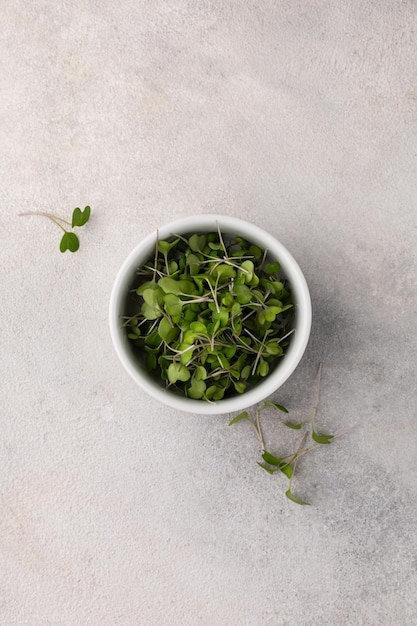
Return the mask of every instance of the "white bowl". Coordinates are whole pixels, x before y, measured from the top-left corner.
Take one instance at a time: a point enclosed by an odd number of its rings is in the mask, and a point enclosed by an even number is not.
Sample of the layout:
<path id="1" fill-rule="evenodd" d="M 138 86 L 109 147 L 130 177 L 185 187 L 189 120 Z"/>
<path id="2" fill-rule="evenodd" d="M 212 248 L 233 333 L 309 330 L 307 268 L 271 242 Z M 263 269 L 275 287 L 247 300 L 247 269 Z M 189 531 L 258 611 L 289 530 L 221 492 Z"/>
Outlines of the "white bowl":
<path id="1" fill-rule="evenodd" d="M 127 295 L 135 278 L 136 270 L 152 257 L 155 249 L 156 233 L 152 233 L 134 248 L 121 267 L 114 282 L 110 300 L 109 317 L 111 337 L 118 357 L 129 374 L 142 389 L 165 405 L 184 411 L 199 414 L 219 414 L 240 411 L 262 401 L 276 391 L 289 377 L 294 371 L 301 359 L 308 343 L 311 327 L 312 313 L 310 295 L 306 281 L 297 263 L 287 249 L 269 233 L 249 222 L 229 216 L 208 214 L 182 218 L 161 227 L 158 232 L 160 239 L 166 239 L 175 234 L 187 234 L 213 232 L 219 227 L 222 233 L 244 238 L 268 252 L 271 258 L 279 260 L 283 275 L 289 282 L 295 309 L 295 331 L 291 336 L 289 347 L 277 366 L 264 380 L 255 387 L 243 393 L 213 403 L 202 400 L 196 400 L 180 396 L 165 389 L 163 381 L 148 373 L 135 357 L 121 321 L 121 316 L 125 314 Z"/>

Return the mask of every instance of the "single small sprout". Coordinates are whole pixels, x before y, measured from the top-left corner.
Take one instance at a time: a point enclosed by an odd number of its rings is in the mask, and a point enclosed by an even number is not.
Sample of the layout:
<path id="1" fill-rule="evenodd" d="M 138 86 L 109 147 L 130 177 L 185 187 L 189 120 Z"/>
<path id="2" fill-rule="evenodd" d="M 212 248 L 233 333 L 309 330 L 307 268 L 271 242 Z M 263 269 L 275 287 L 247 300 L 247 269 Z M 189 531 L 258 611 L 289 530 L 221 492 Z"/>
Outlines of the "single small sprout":
<path id="1" fill-rule="evenodd" d="M 83 212 L 80 208 L 75 208 L 72 215 L 72 227 L 80 227 L 86 224 L 88 221 L 90 217 L 90 213 L 91 211 L 90 206 L 86 206 Z"/>
<path id="2" fill-rule="evenodd" d="M 73 228 L 76 227 L 80 227 L 86 224 L 89 220 L 91 211 L 90 206 L 86 206 L 82 212 L 78 207 L 74 209 L 71 223 L 53 214 L 45 212 L 25 212 L 18 214 L 21 216 L 28 216 L 35 215 L 45 217 L 47 218 L 57 225 L 64 233 L 60 242 L 60 251 L 63 253 L 68 250 L 71 252 L 76 252 L 79 248 L 79 240 L 76 234 L 66 228 L 67 227 Z"/>
<path id="3" fill-rule="evenodd" d="M 68 250 L 72 252 L 76 252 L 79 248 L 79 239 L 75 233 L 69 232 L 64 232 L 60 244 L 60 250 L 62 253 Z"/>
<path id="4" fill-rule="evenodd" d="M 320 393 L 321 363 L 318 370 L 316 396 L 315 403 L 308 419 L 296 423 L 288 421 L 283 422 L 284 425 L 294 430 L 301 430 L 305 424 L 309 424 L 311 429 L 311 437 L 315 441 L 315 445 L 305 447 L 309 432 L 304 432 L 301 440 L 296 450 L 288 454 L 277 456 L 266 450 L 260 422 L 260 413 L 266 408 L 272 408 L 288 414 L 288 410 L 284 406 L 270 401 L 265 401 L 262 406 L 257 408 L 253 420 L 249 415 L 249 411 L 244 411 L 232 419 L 228 425 L 232 425 L 243 420 L 248 421 L 255 432 L 261 447 L 262 462 L 257 462 L 258 466 L 271 475 L 278 473 L 284 474 L 288 479 L 288 487 L 285 492 L 285 496 L 294 503 L 301 505 L 309 505 L 309 503 L 294 495 L 292 488 L 292 484 L 295 474 L 297 465 L 300 458 L 323 444 L 329 444 L 334 436 L 332 435 L 318 435 L 314 429 L 314 420 L 317 412 Z"/>

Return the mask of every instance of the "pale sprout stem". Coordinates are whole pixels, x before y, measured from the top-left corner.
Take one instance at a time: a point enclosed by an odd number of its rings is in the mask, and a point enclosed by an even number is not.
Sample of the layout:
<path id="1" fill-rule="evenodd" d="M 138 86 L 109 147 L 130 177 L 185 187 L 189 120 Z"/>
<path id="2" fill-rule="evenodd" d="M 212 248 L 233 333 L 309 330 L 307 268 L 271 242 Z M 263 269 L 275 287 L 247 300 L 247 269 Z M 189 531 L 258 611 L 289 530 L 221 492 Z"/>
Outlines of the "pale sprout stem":
<path id="1" fill-rule="evenodd" d="M 291 491 L 292 482 L 294 476 L 297 463 L 302 454 L 302 449 L 306 440 L 307 436 L 307 432 L 303 436 L 299 445 L 296 452 L 293 457 L 293 472 L 290 479 L 289 478 L 289 483 L 288 490 Z M 292 459 L 287 463 L 290 464 L 292 460 Z"/>
<path id="2" fill-rule="evenodd" d="M 45 217 L 49 219 L 53 222 L 65 232 L 67 232 L 60 222 L 64 223 L 71 227 L 71 223 L 64 219 L 49 213 L 45 212 L 42 212 L 31 211 L 27 212 L 22 212 L 17 215 L 22 216 L 41 216 Z"/>
<path id="3" fill-rule="evenodd" d="M 170 346 L 170 350 L 174 352 L 177 356 L 180 356 L 191 350 L 195 348 L 196 346 L 197 345 L 193 344 L 182 350 L 177 350 Z"/>
<path id="4" fill-rule="evenodd" d="M 164 256 L 166 271 L 166 275 L 168 276 L 170 275 L 169 270 L 168 255 L 165 253 L 164 252 Z"/>
<path id="5" fill-rule="evenodd" d="M 295 329 L 292 329 L 282 337 L 276 341 L 278 342 L 276 343 L 280 343 L 281 342 L 293 333 L 295 332 Z"/>
<path id="6" fill-rule="evenodd" d="M 316 394 L 315 403 L 312 409 L 311 414 L 311 422 L 313 430 L 314 430 L 314 421 L 318 408 L 320 396 L 321 376 L 322 367 L 322 363 L 320 363 L 318 367 L 317 377 L 316 388 Z"/>
<path id="7" fill-rule="evenodd" d="M 224 252 L 227 257 L 227 250 L 225 246 L 220 228 L 219 222 L 217 220 L 217 228 L 220 242 Z"/>
<path id="8" fill-rule="evenodd" d="M 153 272 L 153 282 L 156 282 L 156 275 L 157 273 L 161 275 L 159 271 L 158 273 L 157 267 L 158 251 L 159 234 L 159 230 L 157 228 L 157 233 L 155 249 L 154 263 L 154 267 L 152 268 Z"/>
<path id="9" fill-rule="evenodd" d="M 256 426 L 258 438 L 261 446 L 262 452 L 265 452 L 265 445 L 264 441 L 260 424 L 260 411 L 259 408 L 256 412 Z"/>

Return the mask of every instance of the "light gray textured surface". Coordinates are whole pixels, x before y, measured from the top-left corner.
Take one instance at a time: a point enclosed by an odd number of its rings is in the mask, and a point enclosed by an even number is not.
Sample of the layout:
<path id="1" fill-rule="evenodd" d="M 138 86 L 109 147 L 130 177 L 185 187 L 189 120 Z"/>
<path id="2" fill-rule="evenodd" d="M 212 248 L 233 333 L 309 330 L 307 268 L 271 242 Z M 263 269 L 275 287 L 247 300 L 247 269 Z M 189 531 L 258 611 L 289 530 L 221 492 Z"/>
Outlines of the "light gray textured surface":
<path id="1" fill-rule="evenodd" d="M 407 626 L 417 623 L 416 446 L 417 7 L 414 1 L 245 1 L 215 0 L 30 2 L 3 0 L 1 7 L 1 238 L 2 322 L 1 326 L 0 623 L 4 625 L 246 625 L 366 625 Z M 316 365 L 324 363 L 319 425 L 325 431 L 349 433 L 302 461 L 295 489 L 314 503 L 312 507 L 297 507 L 283 497 L 285 481 L 259 471 L 257 442 L 243 423 L 228 429 L 228 416 L 198 418 L 162 408 L 136 388 L 116 359 L 108 333 L 107 308 L 112 282 L 121 263 L 137 242 L 161 223 L 187 215 L 207 211 L 245 217 L 268 229 L 290 249 L 303 269 L 311 289 L 315 314 L 311 341 L 303 362 L 275 398 L 300 415 L 311 405 Z M 90 224 L 80 233 L 81 247 L 77 255 L 59 255 L 59 230 L 42 218 L 16 217 L 21 210 L 50 210 L 64 216 L 89 202 L 94 210 Z M 265 425 L 271 448 L 278 453 L 283 430 L 273 415 Z"/>

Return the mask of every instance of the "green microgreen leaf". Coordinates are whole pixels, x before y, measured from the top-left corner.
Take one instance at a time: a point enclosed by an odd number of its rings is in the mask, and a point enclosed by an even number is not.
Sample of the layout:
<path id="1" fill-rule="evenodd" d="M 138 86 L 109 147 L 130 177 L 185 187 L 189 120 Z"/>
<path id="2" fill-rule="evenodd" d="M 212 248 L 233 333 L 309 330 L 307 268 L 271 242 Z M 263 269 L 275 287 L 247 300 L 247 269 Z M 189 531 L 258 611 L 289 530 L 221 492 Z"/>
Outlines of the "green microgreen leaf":
<path id="1" fill-rule="evenodd" d="M 270 283 L 272 292 L 278 299 L 282 295 L 284 290 L 284 286 L 282 282 L 278 281 L 274 281 Z M 278 301 L 279 302 L 278 306 L 282 306 L 282 302 Z"/>
<path id="2" fill-rule="evenodd" d="M 158 328 L 158 334 L 166 343 L 170 343 L 172 341 L 177 337 L 179 333 L 179 329 L 171 324 L 169 320 L 165 317 L 163 317 L 160 322 Z"/>
<path id="3" fill-rule="evenodd" d="M 250 283 L 252 280 L 254 273 L 254 266 L 253 262 L 249 260 L 246 260 L 242 262 L 241 266 L 241 270 L 242 274 L 244 277 L 245 283 Z"/>
<path id="4" fill-rule="evenodd" d="M 158 251 L 162 253 L 164 255 L 168 255 L 168 254 L 172 248 L 173 249 L 177 244 L 181 240 L 177 239 L 172 242 L 168 242 L 163 240 L 159 240 L 158 243 Z"/>
<path id="5" fill-rule="evenodd" d="M 207 371 L 205 367 L 200 365 L 197 365 L 195 368 L 194 375 L 194 379 L 197 380 L 206 380 L 207 376 Z"/>
<path id="6" fill-rule="evenodd" d="M 267 472 L 272 475 L 273 474 L 280 470 L 279 469 L 275 469 L 271 468 L 264 464 L 260 462 L 257 462 L 258 466 L 259 466 Z"/>
<path id="7" fill-rule="evenodd" d="M 151 288 L 153 289 L 145 289 L 142 294 L 142 296 L 146 304 L 147 304 L 151 307 L 156 308 L 160 306 L 162 290 Z"/>
<path id="8" fill-rule="evenodd" d="M 71 232 L 66 231 L 62 237 L 60 244 L 60 251 L 63 253 L 68 250 L 71 252 L 76 252 L 79 248 L 79 240 L 76 234 Z"/>
<path id="9" fill-rule="evenodd" d="M 229 422 L 229 426 L 230 426 L 242 420 L 249 420 L 249 416 L 247 411 L 244 411 L 235 417 Z"/>
<path id="10" fill-rule="evenodd" d="M 228 370 L 230 369 L 230 364 L 228 360 L 224 354 L 218 352 L 217 357 L 220 365 L 223 369 Z"/>
<path id="11" fill-rule="evenodd" d="M 280 471 L 290 479 L 293 477 L 294 471 L 292 465 L 288 463 L 283 463 L 279 468 Z"/>
<path id="12" fill-rule="evenodd" d="M 277 342 L 277 340 L 271 340 L 265 343 L 265 349 L 266 353 L 272 356 L 274 356 L 281 355 L 283 352 L 283 348 Z"/>
<path id="13" fill-rule="evenodd" d="M 249 287 L 243 284 L 235 284 L 233 289 L 237 299 L 237 302 L 242 305 L 247 304 L 252 301 L 253 295 Z"/>
<path id="14" fill-rule="evenodd" d="M 189 294 L 191 295 L 195 293 L 195 288 L 193 282 L 187 279 L 177 280 L 174 278 L 166 276 L 158 280 L 158 286 L 167 294 L 179 295 L 184 294 Z"/>
<path id="15" fill-rule="evenodd" d="M 193 379 L 190 386 L 187 391 L 189 397 L 193 399 L 202 399 L 204 395 L 206 388 L 206 383 L 202 380 Z"/>
<path id="16" fill-rule="evenodd" d="M 282 464 L 283 460 L 282 458 L 277 457 L 266 451 L 264 451 L 262 455 L 263 460 L 270 464 L 271 465 L 275 465 L 279 466 Z"/>
<path id="17" fill-rule="evenodd" d="M 200 267 L 200 261 L 199 257 L 195 254 L 189 254 L 187 257 L 187 267 L 188 265 L 190 275 L 193 276 L 198 274 Z"/>
<path id="18" fill-rule="evenodd" d="M 262 408 L 267 407 L 272 407 L 276 409 L 285 413 L 288 413 L 288 409 L 281 405 L 270 401 L 265 401 Z"/>
<path id="19" fill-rule="evenodd" d="M 270 275 L 278 274 L 280 270 L 280 266 L 279 262 L 272 262 L 274 263 L 270 263 L 266 264 L 265 269 L 266 273 Z"/>
<path id="20" fill-rule="evenodd" d="M 237 346 L 235 345 L 231 345 L 233 346 L 225 347 L 223 348 L 223 352 L 225 356 L 229 359 L 230 359 L 235 356 L 237 350 Z"/>
<path id="21" fill-rule="evenodd" d="M 195 234 L 190 237 L 188 241 L 190 248 L 193 252 L 201 252 L 203 251 L 206 244 L 206 237 L 203 235 L 199 235 Z"/>
<path id="22" fill-rule="evenodd" d="M 90 206 L 86 206 L 84 210 L 82 211 L 78 207 L 74 209 L 72 216 L 72 227 L 80 227 L 86 224 L 90 218 L 90 214 L 91 210 Z"/>
<path id="23" fill-rule="evenodd" d="M 178 347 L 181 353 L 180 358 L 180 360 L 183 365 L 187 365 L 191 360 L 193 356 L 194 345 L 188 343 L 182 342 Z"/>
<path id="24" fill-rule="evenodd" d="M 178 268 L 178 264 L 176 261 L 172 260 L 168 262 L 168 273 L 171 275 L 175 274 L 177 272 Z"/>
<path id="25" fill-rule="evenodd" d="M 211 401 L 218 401 L 222 399 L 224 397 L 225 389 L 221 387 L 222 386 L 215 384 L 217 385 L 212 385 L 207 388 L 205 395 L 206 398 Z"/>
<path id="26" fill-rule="evenodd" d="M 283 310 L 279 307 L 273 306 L 268 306 L 264 308 L 264 313 L 265 319 L 266 321 L 271 322 L 275 321 L 277 314 L 278 314 Z"/>
<path id="27" fill-rule="evenodd" d="M 298 430 L 300 430 L 302 427 L 304 423 L 305 422 L 297 423 L 293 423 L 289 421 L 285 421 L 284 424 L 286 426 L 291 429 Z"/>
<path id="28" fill-rule="evenodd" d="M 154 331 L 147 335 L 145 339 L 145 346 L 146 346 L 151 349 L 158 349 L 161 344 L 161 338 L 158 332 Z"/>
<path id="29" fill-rule="evenodd" d="M 264 377 L 269 373 L 269 363 L 263 359 L 261 358 L 257 367 L 256 372 L 259 376 Z"/>
<path id="30" fill-rule="evenodd" d="M 220 279 L 220 282 L 224 282 L 231 278 L 234 278 L 236 275 L 236 271 L 232 266 L 225 264 L 220 264 L 213 269 L 213 274 L 215 277 Z"/>
<path id="31" fill-rule="evenodd" d="M 182 308 L 184 304 L 179 297 L 171 293 L 169 293 L 164 296 L 164 308 L 167 314 L 173 317 L 173 321 L 178 322 L 181 316 Z"/>
<path id="32" fill-rule="evenodd" d="M 312 433 L 312 438 L 316 443 L 321 444 L 330 444 L 331 440 L 335 436 L 327 434 L 321 435 L 317 434 L 313 428 Z"/>
<path id="33" fill-rule="evenodd" d="M 309 505 L 311 504 L 305 501 L 304 501 L 293 495 L 290 489 L 288 489 L 285 493 L 285 494 L 291 501 L 300 505 Z"/>
<path id="34" fill-rule="evenodd" d="M 244 378 L 242 379 L 247 380 L 251 374 L 252 367 L 250 365 L 246 365 L 248 366 L 243 367 L 241 371 L 241 378 Z"/>
<path id="35" fill-rule="evenodd" d="M 225 327 L 227 325 L 229 317 L 229 313 L 227 309 L 224 307 L 220 307 L 218 311 L 214 310 L 212 316 L 213 321 L 217 322 L 218 321 L 220 325 L 221 326 Z"/>
<path id="36" fill-rule="evenodd" d="M 147 320 L 148 320 L 152 321 L 157 319 L 163 315 L 162 311 L 158 308 L 160 307 L 155 307 L 144 302 L 141 308 L 141 315 Z"/>
<path id="37" fill-rule="evenodd" d="M 192 344 L 193 344 L 198 336 L 198 334 L 191 331 L 192 330 L 188 330 L 184 332 L 183 337 L 183 343 L 191 345 Z"/>
<path id="38" fill-rule="evenodd" d="M 223 296 L 222 297 L 221 302 L 224 307 L 228 308 L 233 307 L 234 303 L 234 299 L 233 295 L 229 292 L 228 292 Z M 232 308 L 231 312 L 233 315 L 233 308 Z"/>
<path id="39" fill-rule="evenodd" d="M 190 324 L 190 330 L 195 333 L 205 335 L 207 334 L 207 328 L 205 324 L 203 322 L 199 321 L 195 321 Z"/>
<path id="40" fill-rule="evenodd" d="M 263 251 L 260 247 L 253 244 L 249 246 L 249 254 L 254 257 L 255 260 L 258 261 L 262 258 L 264 252 Z"/>
<path id="41" fill-rule="evenodd" d="M 233 381 L 233 384 L 236 391 L 240 394 L 244 393 L 247 387 L 247 384 L 241 381 Z"/>
<path id="42" fill-rule="evenodd" d="M 178 381 L 184 382 L 189 380 L 191 376 L 189 370 L 183 364 L 177 363 L 171 363 L 168 368 L 167 373 L 169 381 L 174 384 Z"/>
<path id="43" fill-rule="evenodd" d="M 146 281 L 138 287 L 137 286 L 136 293 L 138 295 L 142 295 L 145 290 L 150 289 L 159 290 L 159 288 L 157 284 L 153 281 Z"/>
<path id="44" fill-rule="evenodd" d="M 209 248 L 212 250 L 218 251 L 222 250 L 222 247 L 220 243 L 217 243 L 209 242 Z"/>

